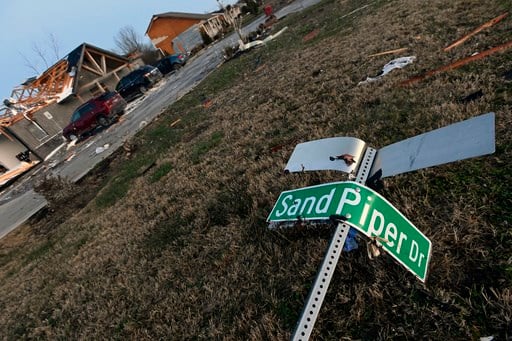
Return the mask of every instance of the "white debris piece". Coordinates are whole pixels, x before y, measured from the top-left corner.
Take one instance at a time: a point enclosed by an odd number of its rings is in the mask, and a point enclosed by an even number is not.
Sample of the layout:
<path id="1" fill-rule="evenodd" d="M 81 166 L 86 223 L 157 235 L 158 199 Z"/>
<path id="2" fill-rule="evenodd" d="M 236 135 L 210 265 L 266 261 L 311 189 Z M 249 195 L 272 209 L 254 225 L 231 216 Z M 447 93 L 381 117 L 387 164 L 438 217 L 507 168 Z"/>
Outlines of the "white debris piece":
<path id="1" fill-rule="evenodd" d="M 104 144 L 106 145 L 98 147 L 95 149 L 95 153 L 98 154 L 102 153 L 107 149 L 108 149 L 110 145 L 108 144 Z"/>
<path id="2" fill-rule="evenodd" d="M 373 77 L 367 77 L 366 80 L 359 82 L 358 85 L 364 84 L 376 81 L 378 80 L 390 72 L 395 69 L 402 68 L 412 63 L 416 60 L 416 56 L 410 56 L 406 57 L 402 57 L 392 60 L 384 66 L 381 72 L 377 76 Z"/>
<path id="3" fill-rule="evenodd" d="M 288 27 L 285 27 L 279 31 L 275 34 L 269 36 L 262 40 L 257 40 L 250 42 L 246 44 L 241 40 L 237 41 L 239 42 L 239 50 L 241 51 L 245 51 L 255 47 L 263 45 L 278 37 L 280 35 L 285 31 L 286 31 Z"/>
<path id="4" fill-rule="evenodd" d="M 68 144 L 66 148 L 66 150 L 70 150 L 69 149 L 75 146 L 78 140 L 76 137 L 75 138 L 71 140 Z"/>

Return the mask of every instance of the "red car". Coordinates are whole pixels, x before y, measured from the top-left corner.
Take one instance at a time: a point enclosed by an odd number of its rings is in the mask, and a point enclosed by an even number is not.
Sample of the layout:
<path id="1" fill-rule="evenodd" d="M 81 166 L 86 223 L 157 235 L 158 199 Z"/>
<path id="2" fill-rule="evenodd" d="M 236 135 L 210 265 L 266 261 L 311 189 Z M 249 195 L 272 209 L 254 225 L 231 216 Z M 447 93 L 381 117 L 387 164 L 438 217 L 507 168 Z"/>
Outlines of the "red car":
<path id="1" fill-rule="evenodd" d="M 86 134 L 93 131 L 97 126 L 106 127 L 115 122 L 124 111 L 128 103 L 116 92 L 106 92 L 101 95 L 89 100 L 77 108 L 72 115 L 71 121 L 63 130 L 63 136 L 69 141 L 79 139 Z"/>

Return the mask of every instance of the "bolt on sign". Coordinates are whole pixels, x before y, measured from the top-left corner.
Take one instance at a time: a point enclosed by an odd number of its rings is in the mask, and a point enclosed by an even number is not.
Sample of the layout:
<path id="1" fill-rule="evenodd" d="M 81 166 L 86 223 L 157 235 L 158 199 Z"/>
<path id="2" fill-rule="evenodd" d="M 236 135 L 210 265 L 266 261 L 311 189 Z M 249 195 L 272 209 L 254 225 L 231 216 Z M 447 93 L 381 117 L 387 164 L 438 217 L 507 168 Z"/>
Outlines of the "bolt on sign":
<path id="1" fill-rule="evenodd" d="M 346 222 L 370 238 L 376 237 L 377 242 L 394 258 L 422 281 L 425 281 L 431 253 L 431 241 L 420 231 L 401 213 L 384 198 L 376 192 L 356 182 L 347 181 L 324 184 L 282 192 L 266 221 L 273 222 L 287 221 L 299 219 L 311 220 L 328 219 L 332 215 L 341 215 L 347 218 Z"/>

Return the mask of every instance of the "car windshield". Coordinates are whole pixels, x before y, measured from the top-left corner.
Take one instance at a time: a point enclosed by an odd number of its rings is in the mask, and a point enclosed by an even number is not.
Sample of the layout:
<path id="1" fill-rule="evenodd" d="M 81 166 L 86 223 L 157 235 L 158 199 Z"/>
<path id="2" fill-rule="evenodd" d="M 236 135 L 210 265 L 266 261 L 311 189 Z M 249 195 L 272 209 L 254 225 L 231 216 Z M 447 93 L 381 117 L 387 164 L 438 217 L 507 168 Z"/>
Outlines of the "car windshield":
<path id="1" fill-rule="evenodd" d="M 118 90 L 123 87 L 131 81 L 131 78 L 128 76 L 126 76 L 120 80 L 116 87 L 116 90 Z"/>
<path id="2" fill-rule="evenodd" d="M 106 92 L 102 94 L 103 95 L 98 96 L 98 99 L 103 101 L 104 100 L 110 99 L 111 98 L 115 96 L 117 94 L 114 92 Z"/>
<path id="3" fill-rule="evenodd" d="M 142 69 L 138 69 L 134 71 L 122 78 L 119 82 L 116 87 L 116 90 L 118 90 L 123 87 L 124 87 L 130 83 L 135 79 L 145 72 L 147 72 Z"/>
<path id="4" fill-rule="evenodd" d="M 79 120 L 81 116 L 80 117 L 80 113 L 79 111 L 75 111 L 72 116 L 71 118 L 71 122 L 75 122 Z"/>
<path id="5" fill-rule="evenodd" d="M 75 122 L 79 120 L 84 114 L 92 110 L 93 109 L 93 105 L 90 103 L 88 103 L 83 106 L 77 109 L 73 114 L 71 120 L 71 122 Z"/>

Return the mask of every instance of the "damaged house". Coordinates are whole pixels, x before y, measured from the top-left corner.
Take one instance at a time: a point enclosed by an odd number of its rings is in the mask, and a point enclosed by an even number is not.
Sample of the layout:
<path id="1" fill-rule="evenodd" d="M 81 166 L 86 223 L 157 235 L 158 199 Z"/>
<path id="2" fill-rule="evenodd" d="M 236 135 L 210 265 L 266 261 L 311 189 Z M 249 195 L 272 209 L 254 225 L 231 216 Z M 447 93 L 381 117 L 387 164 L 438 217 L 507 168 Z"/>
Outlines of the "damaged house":
<path id="1" fill-rule="evenodd" d="M 154 47 L 162 51 L 164 54 L 169 55 L 178 52 L 184 52 L 184 47 L 180 47 L 179 38 L 177 41 L 177 52 L 173 44 L 173 42 L 179 35 L 188 30 L 202 21 L 208 19 L 213 15 L 209 14 L 186 13 L 172 12 L 153 15 L 147 29 L 145 34 L 149 37 Z"/>
<path id="2" fill-rule="evenodd" d="M 139 65 L 132 65 L 128 59 L 103 49 L 84 43 L 79 46 L 40 75 L 29 79 L 12 91 L 11 98 L 4 101 L 5 106 L 0 111 L 0 175 L 6 175 L 27 166 L 27 162 L 33 163 L 38 160 L 44 160 L 57 148 L 63 143 L 62 130 L 69 122 L 72 112 L 80 105 L 89 99 L 108 90 L 113 90 L 120 79 Z"/>
<path id="3" fill-rule="evenodd" d="M 146 34 L 150 39 L 155 47 L 167 55 L 173 54 L 177 52 L 188 53 L 205 44 L 205 39 L 211 41 L 216 40 L 233 26 L 234 21 L 241 15 L 241 9 L 238 5 L 230 6 L 225 7 L 224 12 L 216 12 L 208 14 L 186 13 L 170 12 L 153 15 L 146 31 Z"/>

